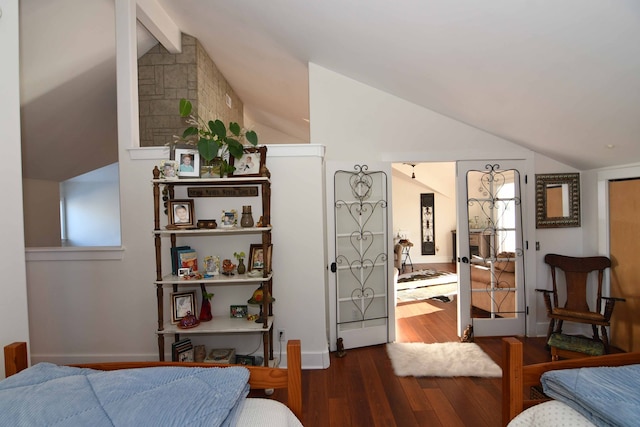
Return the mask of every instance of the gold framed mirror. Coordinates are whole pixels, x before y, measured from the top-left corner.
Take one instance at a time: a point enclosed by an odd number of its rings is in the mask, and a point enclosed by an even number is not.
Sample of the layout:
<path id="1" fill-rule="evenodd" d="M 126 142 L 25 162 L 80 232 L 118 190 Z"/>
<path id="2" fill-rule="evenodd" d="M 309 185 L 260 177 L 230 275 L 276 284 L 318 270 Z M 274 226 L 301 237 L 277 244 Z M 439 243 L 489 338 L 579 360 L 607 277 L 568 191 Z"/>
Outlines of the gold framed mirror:
<path id="1" fill-rule="evenodd" d="M 580 211 L 580 177 L 579 173 L 567 173 L 563 174 L 536 174 L 536 228 L 580 227 L 581 218 Z"/>

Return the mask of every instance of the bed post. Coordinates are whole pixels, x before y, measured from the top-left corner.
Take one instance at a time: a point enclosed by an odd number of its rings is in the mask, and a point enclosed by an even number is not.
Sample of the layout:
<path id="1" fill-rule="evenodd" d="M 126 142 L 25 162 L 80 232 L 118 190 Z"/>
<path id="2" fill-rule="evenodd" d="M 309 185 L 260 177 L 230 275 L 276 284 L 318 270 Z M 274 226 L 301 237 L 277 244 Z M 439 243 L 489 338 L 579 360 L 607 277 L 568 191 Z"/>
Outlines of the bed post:
<path id="1" fill-rule="evenodd" d="M 523 361 L 523 346 L 521 341 L 514 337 L 503 338 L 503 363 L 502 386 L 502 425 L 506 426 L 512 418 L 522 411 L 523 399 L 523 379 L 522 375 Z"/>
<path id="2" fill-rule="evenodd" d="M 288 405 L 291 410 L 301 422 L 303 421 L 302 414 L 302 403 L 301 352 L 301 344 L 300 340 L 290 340 L 287 344 L 287 353 L 288 389 L 287 393 L 288 397 Z"/>
<path id="3" fill-rule="evenodd" d="M 28 367 L 27 350 L 26 342 L 15 342 L 4 347 L 5 373 L 5 377 L 8 377 L 17 373 L 27 368 Z"/>

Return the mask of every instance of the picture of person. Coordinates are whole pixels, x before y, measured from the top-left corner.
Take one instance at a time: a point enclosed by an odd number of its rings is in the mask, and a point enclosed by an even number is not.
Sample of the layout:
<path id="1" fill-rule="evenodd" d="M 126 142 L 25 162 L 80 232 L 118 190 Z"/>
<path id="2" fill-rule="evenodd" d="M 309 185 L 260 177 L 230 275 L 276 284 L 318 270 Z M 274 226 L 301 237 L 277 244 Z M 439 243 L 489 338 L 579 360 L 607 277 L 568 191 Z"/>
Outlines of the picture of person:
<path id="1" fill-rule="evenodd" d="M 235 173 L 239 175 L 251 174 L 255 174 L 259 173 L 259 154 L 258 153 L 254 154 L 246 155 L 241 158 L 237 164 Z"/>
<path id="2" fill-rule="evenodd" d="M 251 156 L 247 156 L 247 157 L 243 166 L 243 171 L 249 171 L 253 169 L 254 168 L 254 164 Z"/>
<path id="3" fill-rule="evenodd" d="M 163 178 L 175 178 L 176 176 L 176 171 L 174 162 L 170 161 L 163 161 L 162 166 L 162 170 L 161 170 Z"/>
<path id="4" fill-rule="evenodd" d="M 179 170 L 182 172 L 192 172 L 194 171 L 193 162 L 193 158 L 191 154 L 182 154 L 181 157 L 181 161 Z"/>
<path id="5" fill-rule="evenodd" d="M 186 205 L 176 205 L 174 208 L 174 223 L 177 224 L 188 224 L 192 221 L 190 221 L 190 216 L 188 208 Z"/>
<path id="6" fill-rule="evenodd" d="M 261 249 L 256 249 L 254 253 L 254 257 L 252 267 L 255 269 L 262 269 L 264 266 L 264 262 L 263 249 L 259 248 Z"/>
<path id="7" fill-rule="evenodd" d="M 186 316 L 191 313 L 191 296 L 180 296 L 175 299 L 176 301 L 176 306 L 175 310 L 176 318 L 182 318 Z"/>

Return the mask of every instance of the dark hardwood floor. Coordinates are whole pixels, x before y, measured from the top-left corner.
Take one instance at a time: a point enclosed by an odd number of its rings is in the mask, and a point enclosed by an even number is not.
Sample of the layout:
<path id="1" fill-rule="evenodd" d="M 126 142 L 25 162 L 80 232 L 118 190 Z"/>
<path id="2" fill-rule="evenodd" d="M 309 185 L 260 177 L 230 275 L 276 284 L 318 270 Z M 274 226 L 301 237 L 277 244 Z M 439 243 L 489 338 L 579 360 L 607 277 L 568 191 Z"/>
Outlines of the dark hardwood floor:
<path id="1" fill-rule="evenodd" d="M 501 379 L 491 379 L 467 377 L 447 378 L 428 378 L 398 377 L 394 375 L 384 344 L 370 347 L 348 350 L 345 357 L 339 358 L 332 352 L 329 369 L 323 370 L 303 370 L 303 402 L 304 426 L 309 427 L 332 426 L 338 427 L 357 426 L 447 426 L 497 427 L 501 425 Z M 397 342 L 437 342 L 458 341 L 456 330 L 456 302 L 445 303 L 437 300 L 429 300 L 398 305 L 396 310 Z M 551 360 L 543 338 L 521 338 L 524 343 L 525 364 Z M 476 338 L 475 342 L 497 363 L 501 365 L 501 338 Z M 450 270 L 455 264 L 437 264 L 429 267 Z"/>

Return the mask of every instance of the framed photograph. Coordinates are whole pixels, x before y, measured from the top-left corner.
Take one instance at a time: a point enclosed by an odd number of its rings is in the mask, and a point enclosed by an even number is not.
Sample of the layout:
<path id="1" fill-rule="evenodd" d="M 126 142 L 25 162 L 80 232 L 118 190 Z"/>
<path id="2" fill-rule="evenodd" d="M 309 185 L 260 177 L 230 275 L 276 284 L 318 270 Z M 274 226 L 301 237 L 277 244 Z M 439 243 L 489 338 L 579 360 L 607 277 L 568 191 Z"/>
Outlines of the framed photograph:
<path id="1" fill-rule="evenodd" d="M 219 225 L 223 228 L 230 228 L 237 227 L 238 219 L 237 210 L 233 209 L 235 210 L 224 210 L 222 211 L 221 220 L 221 225 Z"/>
<path id="2" fill-rule="evenodd" d="M 177 361 L 180 362 L 194 362 L 194 347 L 183 350 L 178 350 L 177 355 Z"/>
<path id="3" fill-rule="evenodd" d="M 200 177 L 200 156 L 198 150 L 193 148 L 183 148 L 175 147 L 171 154 L 171 159 L 176 161 L 177 165 L 177 172 L 179 177 Z"/>
<path id="4" fill-rule="evenodd" d="M 191 269 L 189 268 L 179 268 L 178 271 L 178 276 L 180 277 L 189 276 L 191 272 Z"/>
<path id="5" fill-rule="evenodd" d="M 212 277 L 220 274 L 220 258 L 217 256 L 205 256 L 203 260 L 204 264 L 205 273 L 205 277 Z"/>
<path id="6" fill-rule="evenodd" d="M 238 364 L 248 366 L 254 366 L 255 364 L 255 358 L 254 356 L 244 355 L 236 355 L 235 358 L 236 358 L 235 363 Z"/>
<path id="7" fill-rule="evenodd" d="M 271 261 L 272 245 L 267 246 L 267 254 L 264 254 L 263 248 L 262 244 L 251 244 L 250 248 L 248 269 L 249 271 L 266 269 L 267 273 L 271 271 Z"/>
<path id="8" fill-rule="evenodd" d="M 230 308 L 230 317 L 235 318 L 243 318 L 247 316 L 248 312 L 248 306 L 246 305 L 231 305 Z"/>
<path id="9" fill-rule="evenodd" d="M 193 199 L 174 199 L 168 201 L 169 224 L 172 226 L 182 228 L 191 228 L 195 227 L 195 220 L 194 203 Z"/>
<path id="10" fill-rule="evenodd" d="M 190 313 L 197 316 L 196 309 L 196 291 L 184 291 L 182 292 L 177 292 L 171 293 L 171 322 L 176 325 L 179 321 Z"/>
<path id="11" fill-rule="evenodd" d="M 222 167 L 222 160 L 218 159 L 214 159 L 209 162 L 201 156 L 200 167 L 200 178 L 218 178 L 222 177 L 221 171 Z"/>
<path id="12" fill-rule="evenodd" d="M 178 179 L 178 163 L 174 160 L 162 160 L 160 166 L 160 177 L 164 179 L 171 180 Z"/>
<path id="13" fill-rule="evenodd" d="M 229 176 L 260 176 L 260 171 L 266 162 L 267 146 L 263 146 L 261 147 L 245 147 L 243 156 L 237 160 L 232 156 L 230 156 L 229 163 L 236 168 Z"/>

